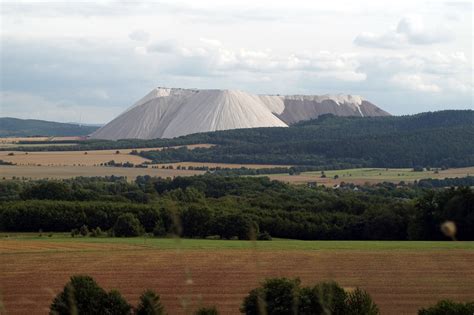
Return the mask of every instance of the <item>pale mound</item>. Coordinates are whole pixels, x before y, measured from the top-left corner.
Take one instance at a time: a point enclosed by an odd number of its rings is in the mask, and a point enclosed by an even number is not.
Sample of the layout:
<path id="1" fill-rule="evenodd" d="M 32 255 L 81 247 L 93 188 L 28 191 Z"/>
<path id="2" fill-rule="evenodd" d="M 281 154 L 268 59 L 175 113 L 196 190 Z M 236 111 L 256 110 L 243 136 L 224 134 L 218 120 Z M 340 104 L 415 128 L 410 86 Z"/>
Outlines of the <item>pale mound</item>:
<path id="1" fill-rule="evenodd" d="M 266 127 L 286 127 L 290 124 L 303 120 L 313 119 L 323 114 L 332 114 L 340 116 L 384 116 L 389 114 L 359 96 L 349 95 L 309 95 L 277 96 L 255 95 L 235 90 L 209 90 L 162 88 L 156 88 L 115 119 L 92 134 L 92 138 L 113 140 L 122 139 L 134 139 L 172 138 L 195 133 L 232 129 Z"/>

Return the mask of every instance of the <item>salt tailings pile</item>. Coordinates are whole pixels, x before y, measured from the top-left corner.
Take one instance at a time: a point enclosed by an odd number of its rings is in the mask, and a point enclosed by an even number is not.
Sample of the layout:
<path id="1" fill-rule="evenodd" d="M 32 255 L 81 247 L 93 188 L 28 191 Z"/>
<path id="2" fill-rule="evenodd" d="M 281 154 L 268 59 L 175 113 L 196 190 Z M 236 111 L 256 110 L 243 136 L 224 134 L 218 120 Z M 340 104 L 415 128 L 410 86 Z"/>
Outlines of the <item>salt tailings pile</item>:
<path id="1" fill-rule="evenodd" d="M 206 90 L 171 88 L 156 88 L 119 116 L 92 134 L 90 138 L 115 140 L 120 139 L 138 139 L 171 138 L 199 132 L 244 128 L 267 127 L 285 127 L 298 121 L 311 119 L 323 114 L 331 113 L 340 116 L 385 116 L 389 114 L 359 96 L 349 95 L 330 95 L 316 96 L 302 95 L 284 96 L 256 95 L 234 90 Z"/>

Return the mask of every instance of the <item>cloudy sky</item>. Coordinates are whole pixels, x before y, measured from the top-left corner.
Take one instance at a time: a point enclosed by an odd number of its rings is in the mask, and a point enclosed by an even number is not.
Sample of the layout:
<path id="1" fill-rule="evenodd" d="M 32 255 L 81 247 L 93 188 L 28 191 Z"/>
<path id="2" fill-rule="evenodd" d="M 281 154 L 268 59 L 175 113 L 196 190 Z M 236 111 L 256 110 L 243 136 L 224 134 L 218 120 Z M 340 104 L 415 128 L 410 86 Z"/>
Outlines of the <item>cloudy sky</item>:
<path id="1" fill-rule="evenodd" d="M 434 110 L 473 108 L 473 7 L 471 1 L 378 0 L 352 1 L 255 0 L 107 1 L 16 1 L 1 0 L 1 56 L 0 116 L 42 119 L 69 122 L 106 123 L 156 86 L 233 89 L 263 94 L 315 94 L 336 93 L 359 94 L 393 114 L 408 114 Z"/>

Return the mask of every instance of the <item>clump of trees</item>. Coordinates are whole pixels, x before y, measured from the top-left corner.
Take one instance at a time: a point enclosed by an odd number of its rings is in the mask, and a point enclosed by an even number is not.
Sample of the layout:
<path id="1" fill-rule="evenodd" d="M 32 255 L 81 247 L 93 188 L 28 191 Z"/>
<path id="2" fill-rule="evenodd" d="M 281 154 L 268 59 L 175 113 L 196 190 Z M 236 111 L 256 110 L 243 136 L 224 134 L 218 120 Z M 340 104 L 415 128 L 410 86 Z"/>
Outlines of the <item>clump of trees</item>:
<path id="1" fill-rule="evenodd" d="M 95 280 L 89 276 L 73 276 L 63 289 L 54 299 L 50 307 L 50 315 L 57 315 L 84 314 L 106 314 L 127 315 L 132 313 L 132 307 L 121 295 L 118 291 L 114 290 L 107 292 L 97 284 Z"/>
<path id="2" fill-rule="evenodd" d="M 106 291 L 101 287 L 97 283 L 92 277 L 85 275 L 80 275 L 76 276 L 72 276 L 62 291 L 54 299 L 50 307 L 50 315 L 92 314 L 129 315 L 165 315 L 166 312 L 159 295 L 154 291 L 149 289 L 141 294 L 137 307 L 134 307 L 128 303 L 124 297 L 116 290 Z M 197 315 L 218 315 L 219 313 L 215 307 L 201 308 L 194 313 Z"/>
<path id="3" fill-rule="evenodd" d="M 299 279 L 275 278 L 264 281 L 260 287 L 252 290 L 244 300 L 241 308 L 241 312 L 248 315 L 273 314 L 313 314 L 317 315 L 321 314 L 348 315 L 375 315 L 379 314 L 379 310 L 377 306 L 366 291 L 358 288 L 352 292 L 347 292 L 335 282 L 322 282 L 314 286 L 302 287 Z"/>
<path id="4" fill-rule="evenodd" d="M 455 302 L 450 300 L 442 300 L 435 305 L 430 307 L 421 309 L 418 311 L 418 315 L 470 315 L 474 314 L 474 302 L 462 303 Z"/>

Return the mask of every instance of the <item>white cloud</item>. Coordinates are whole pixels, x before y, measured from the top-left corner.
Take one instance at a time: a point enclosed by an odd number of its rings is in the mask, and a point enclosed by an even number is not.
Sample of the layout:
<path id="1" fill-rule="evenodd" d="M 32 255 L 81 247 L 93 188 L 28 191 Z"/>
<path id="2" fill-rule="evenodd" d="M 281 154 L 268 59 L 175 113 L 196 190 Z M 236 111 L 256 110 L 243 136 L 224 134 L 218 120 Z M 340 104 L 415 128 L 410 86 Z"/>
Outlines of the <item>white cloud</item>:
<path id="1" fill-rule="evenodd" d="M 448 42 L 452 40 L 454 35 L 452 33 L 446 26 L 438 26 L 434 28 L 429 28 L 424 25 L 424 20 L 419 16 L 413 15 L 402 18 L 398 23 L 397 27 L 385 33 L 377 34 L 366 32 L 360 34 L 355 38 L 354 43 L 360 46 L 383 48 L 402 48 L 408 45 L 429 45 L 439 43 Z"/>
<path id="2" fill-rule="evenodd" d="M 186 74 L 186 65 L 193 76 L 197 67 L 203 71 L 200 75 L 221 75 L 229 71 L 246 71 L 258 73 L 305 72 L 313 73 L 319 77 L 328 77 L 346 81 L 362 81 L 366 78 L 365 74 L 357 71 L 358 65 L 357 55 L 336 53 L 327 51 L 294 53 L 286 56 L 274 53 L 270 50 L 231 49 L 224 46 L 220 41 L 211 39 L 201 39 L 199 45 L 186 47 L 180 46 L 176 41 L 165 41 L 153 43 L 147 49 L 149 53 L 156 52 L 169 55 L 173 62 L 167 64 L 167 70 L 171 72 L 177 69 L 180 74 Z"/>
<path id="3" fill-rule="evenodd" d="M 129 37 L 130 39 L 135 41 L 146 42 L 149 40 L 150 36 L 151 35 L 147 32 L 143 30 L 135 30 L 129 34 Z"/>
<path id="4" fill-rule="evenodd" d="M 441 88 L 437 85 L 433 83 L 426 82 L 419 74 L 397 74 L 392 77 L 390 81 L 399 87 L 409 89 L 414 91 L 427 92 L 440 92 Z"/>
<path id="5" fill-rule="evenodd" d="M 37 100 L 17 97 L 16 108 L 10 106 L 10 114 L 41 115 L 43 111 L 35 109 L 31 102 L 58 110 L 44 111 L 44 116 L 64 112 L 65 105 L 81 107 L 91 111 L 94 121 L 105 122 L 114 116 L 101 113 L 120 112 L 155 86 L 240 89 L 256 93 L 306 94 L 329 93 L 358 93 L 395 114 L 445 108 L 472 107 L 472 0 L 434 0 L 426 3 L 410 0 L 367 0 L 355 2 L 350 0 L 318 1 L 294 0 L 225 0 L 184 0 L 177 2 L 173 0 L 83 0 L 77 1 L 55 0 L 1 0 L 0 31 L 2 51 L 0 55 L 2 85 L 1 90 L 38 97 L 55 105 L 44 104 Z M 70 111 L 68 121 L 75 120 L 74 113 Z"/>

